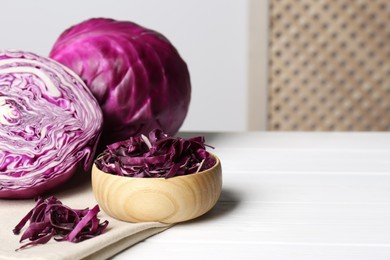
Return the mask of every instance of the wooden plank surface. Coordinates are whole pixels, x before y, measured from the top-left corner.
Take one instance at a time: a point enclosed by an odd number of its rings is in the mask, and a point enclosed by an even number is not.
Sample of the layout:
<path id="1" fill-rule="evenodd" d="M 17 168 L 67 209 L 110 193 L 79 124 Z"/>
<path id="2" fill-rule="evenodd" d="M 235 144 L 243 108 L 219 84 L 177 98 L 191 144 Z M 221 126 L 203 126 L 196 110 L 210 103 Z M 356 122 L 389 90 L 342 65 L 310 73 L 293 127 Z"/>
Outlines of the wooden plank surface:
<path id="1" fill-rule="evenodd" d="M 243 134 L 233 133 L 205 135 L 208 142 L 216 147 L 214 151 L 221 159 L 223 170 L 223 191 L 219 202 L 213 210 L 198 219 L 177 225 L 162 233 L 150 238 L 118 255 L 113 259 L 145 259 L 160 257 L 167 259 L 315 259 L 390 259 L 390 133 L 330 134 L 319 134 L 255 133 Z"/>

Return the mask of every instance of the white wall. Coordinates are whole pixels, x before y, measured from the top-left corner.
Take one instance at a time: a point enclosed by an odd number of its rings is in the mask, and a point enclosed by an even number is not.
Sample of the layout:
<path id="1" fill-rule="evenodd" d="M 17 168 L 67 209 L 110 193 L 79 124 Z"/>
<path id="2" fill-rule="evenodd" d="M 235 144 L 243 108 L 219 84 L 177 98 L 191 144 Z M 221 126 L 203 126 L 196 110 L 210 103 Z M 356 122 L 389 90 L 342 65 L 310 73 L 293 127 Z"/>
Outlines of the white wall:
<path id="1" fill-rule="evenodd" d="M 52 45 L 60 33 L 70 26 L 92 17 L 110 17 L 115 19 L 130 20 L 163 33 L 174 44 L 188 64 L 192 80 L 192 99 L 188 116 L 181 130 L 204 131 L 243 131 L 248 129 L 248 46 L 249 0 L 119 0 L 114 1 L 90 0 L 71 0 L 63 1 L 41 0 L 28 1 L 14 0 L 1 0 L 0 32 L 0 49 L 15 48 L 33 52 L 43 55 L 48 55 Z"/>

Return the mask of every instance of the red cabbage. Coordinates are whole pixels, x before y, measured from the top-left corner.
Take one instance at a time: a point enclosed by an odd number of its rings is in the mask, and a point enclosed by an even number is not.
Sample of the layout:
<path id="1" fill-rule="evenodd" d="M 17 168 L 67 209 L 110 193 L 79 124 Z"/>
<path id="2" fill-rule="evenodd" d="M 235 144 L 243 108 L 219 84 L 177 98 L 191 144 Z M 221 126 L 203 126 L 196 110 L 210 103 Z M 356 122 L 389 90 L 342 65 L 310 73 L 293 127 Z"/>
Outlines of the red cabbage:
<path id="1" fill-rule="evenodd" d="M 18 249 L 21 249 L 40 244 L 46 244 L 52 237 L 57 241 L 68 241 L 76 243 L 94 237 L 103 233 L 108 224 L 107 220 L 101 223 L 97 216 L 97 215 L 100 210 L 98 205 L 91 209 L 72 209 L 62 204 L 56 197 L 52 196 L 46 199 L 39 198 L 34 208 L 30 210 L 28 214 L 17 224 L 13 231 L 14 235 L 18 235 L 24 226 L 29 222 L 29 225 L 20 238 L 20 243 L 29 238 L 30 242 L 25 244 Z"/>
<path id="2" fill-rule="evenodd" d="M 176 137 L 171 137 L 159 130 L 154 130 L 149 133 L 149 138 L 143 135 L 132 137 L 128 140 L 122 141 L 109 145 L 102 155 L 95 161 L 97 168 L 105 172 L 121 176 L 137 177 L 144 178 L 167 178 L 196 173 L 212 167 L 216 161 L 206 150 L 204 137 L 200 136 L 187 139 Z"/>
<path id="3" fill-rule="evenodd" d="M 100 18 L 85 21 L 70 28 L 63 32 L 55 43 L 50 53 L 50 57 L 69 67 L 79 75 L 90 89 L 102 107 L 104 118 L 104 126 L 101 143 L 102 147 L 114 142 L 120 141 L 139 134 L 146 134 L 153 129 L 158 128 L 171 135 L 176 133 L 185 119 L 189 106 L 191 91 L 189 71 L 186 64 L 172 44 L 161 34 L 131 22 Z"/>
<path id="4" fill-rule="evenodd" d="M 73 72 L 64 66 L 53 60 L 30 53 L 19 51 L 0 51 L 0 198 L 27 198 L 36 196 L 64 182 L 82 165 L 86 171 L 91 167 L 96 146 L 101 130 L 102 120 L 102 112 L 96 100 L 80 78 Z"/>

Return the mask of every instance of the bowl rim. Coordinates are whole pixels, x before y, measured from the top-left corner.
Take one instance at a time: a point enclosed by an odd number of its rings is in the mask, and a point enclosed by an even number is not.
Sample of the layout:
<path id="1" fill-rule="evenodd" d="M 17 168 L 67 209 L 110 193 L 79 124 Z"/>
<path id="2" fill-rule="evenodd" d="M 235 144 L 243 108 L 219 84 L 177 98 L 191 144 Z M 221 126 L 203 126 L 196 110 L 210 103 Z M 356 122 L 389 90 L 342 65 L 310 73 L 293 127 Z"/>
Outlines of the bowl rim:
<path id="1" fill-rule="evenodd" d="M 200 174 L 203 175 L 208 173 L 212 171 L 218 167 L 220 167 L 220 160 L 214 153 L 208 152 L 216 161 L 214 165 L 212 167 L 202 171 L 185 175 L 175 176 L 169 178 L 159 177 L 152 177 L 144 178 L 138 177 L 122 176 L 115 174 L 108 173 L 101 170 L 97 167 L 95 161 L 93 164 L 92 173 L 97 172 L 104 174 L 121 178 L 127 178 L 133 180 L 164 180 L 166 181 L 174 179 L 187 178 L 190 176 L 195 176 Z M 95 160 L 99 159 L 102 156 L 98 156 Z M 93 171 L 94 167 L 97 171 Z"/>

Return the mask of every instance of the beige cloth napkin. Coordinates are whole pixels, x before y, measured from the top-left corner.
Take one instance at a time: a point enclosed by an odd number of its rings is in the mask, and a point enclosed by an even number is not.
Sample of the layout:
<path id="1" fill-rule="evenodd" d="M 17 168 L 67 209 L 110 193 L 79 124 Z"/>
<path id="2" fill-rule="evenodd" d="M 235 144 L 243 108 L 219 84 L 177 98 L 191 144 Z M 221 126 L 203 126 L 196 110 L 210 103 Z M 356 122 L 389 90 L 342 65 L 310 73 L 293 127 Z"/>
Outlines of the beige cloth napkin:
<path id="1" fill-rule="evenodd" d="M 21 235 L 14 235 L 12 231 L 15 226 L 28 212 L 35 204 L 34 199 L 26 200 L 0 200 L 0 259 L 8 259 L 6 260 L 20 259 L 39 260 L 48 259 L 52 260 L 57 259 L 105 259 L 112 256 L 138 242 L 143 240 L 148 237 L 158 233 L 170 227 L 169 225 L 154 222 L 144 223 L 129 223 L 120 221 L 110 217 L 102 210 L 97 214 L 101 221 L 108 220 L 109 224 L 105 232 L 101 235 L 79 243 L 63 242 L 58 242 L 52 239 L 47 244 L 31 247 L 17 251 L 14 250 L 18 248 L 24 243 L 18 243 Z M 48 194 L 46 196 L 54 195 L 66 205 L 72 208 L 91 208 L 97 204 L 92 192 L 89 175 L 85 174 L 77 174 L 65 185 L 62 188 Z"/>

